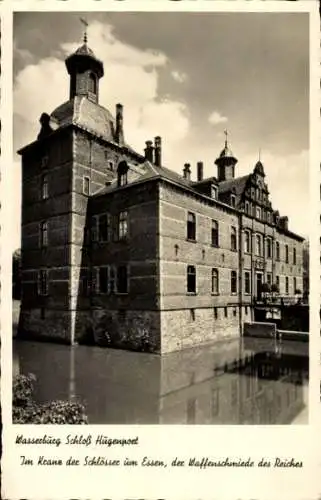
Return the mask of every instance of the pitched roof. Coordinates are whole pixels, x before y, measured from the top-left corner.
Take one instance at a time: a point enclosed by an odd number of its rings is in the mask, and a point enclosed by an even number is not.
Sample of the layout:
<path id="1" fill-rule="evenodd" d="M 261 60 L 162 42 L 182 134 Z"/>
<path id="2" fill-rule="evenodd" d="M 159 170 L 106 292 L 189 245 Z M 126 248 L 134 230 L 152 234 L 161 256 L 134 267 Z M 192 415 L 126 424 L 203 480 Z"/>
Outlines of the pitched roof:
<path id="1" fill-rule="evenodd" d="M 235 189 L 235 195 L 240 196 L 243 192 L 246 186 L 248 180 L 251 174 L 249 174 L 244 176 L 235 178 L 230 180 L 220 182 L 218 186 L 219 188 L 219 194 L 230 192 Z"/>
<path id="2" fill-rule="evenodd" d="M 51 113 L 51 118 L 56 121 L 59 127 L 61 127 L 72 124 L 77 125 L 109 141 L 114 141 L 115 120 L 111 113 L 105 108 L 97 104 L 92 102 L 84 96 L 76 96 L 58 107 Z"/>
<path id="3" fill-rule="evenodd" d="M 147 160 L 138 166 L 133 167 L 133 168 L 141 170 L 141 174 L 138 174 L 136 178 L 127 184 L 126 186 L 130 186 L 143 181 L 149 180 L 155 178 L 164 178 L 173 182 L 180 184 L 185 187 L 192 188 L 193 186 L 193 182 L 186 179 L 182 176 L 175 172 L 165 167 L 156 166 L 152 164 Z M 94 196 L 100 196 L 118 189 L 117 179 L 115 179 L 107 186 L 96 192 Z M 129 168 L 131 168 L 130 162 L 126 162 L 129 164 Z"/>

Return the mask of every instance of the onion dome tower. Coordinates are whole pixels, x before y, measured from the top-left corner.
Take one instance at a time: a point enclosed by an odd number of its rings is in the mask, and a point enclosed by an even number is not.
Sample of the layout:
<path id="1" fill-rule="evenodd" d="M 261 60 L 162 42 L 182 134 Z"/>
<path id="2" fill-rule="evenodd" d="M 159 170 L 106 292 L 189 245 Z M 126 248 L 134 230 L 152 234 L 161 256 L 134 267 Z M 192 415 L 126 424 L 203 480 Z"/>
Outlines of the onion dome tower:
<path id="1" fill-rule="evenodd" d="M 214 161 L 217 166 L 218 172 L 218 181 L 220 182 L 234 179 L 235 175 L 235 166 L 238 161 L 234 156 L 228 144 L 228 140 L 227 139 L 228 135 L 228 131 L 224 131 L 226 137 L 224 149 L 221 152 L 219 157 Z"/>

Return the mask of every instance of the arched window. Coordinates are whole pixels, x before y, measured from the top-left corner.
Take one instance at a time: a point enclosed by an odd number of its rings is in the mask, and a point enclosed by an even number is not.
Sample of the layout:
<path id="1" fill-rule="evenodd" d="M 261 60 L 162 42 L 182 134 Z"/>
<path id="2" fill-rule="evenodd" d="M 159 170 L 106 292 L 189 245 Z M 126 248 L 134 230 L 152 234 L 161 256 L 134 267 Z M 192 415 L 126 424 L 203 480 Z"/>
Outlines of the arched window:
<path id="1" fill-rule="evenodd" d="M 97 92 L 97 83 L 96 76 L 92 73 L 90 73 L 88 83 L 88 91 L 91 93 L 96 94 Z"/>
<path id="2" fill-rule="evenodd" d="M 256 254 L 257 256 L 261 256 L 262 254 L 262 242 L 261 235 L 258 235 L 257 233 L 256 238 Z"/>
<path id="3" fill-rule="evenodd" d="M 128 166 L 126 162 L 127 161 L 121 161 L 118 166 L 117 175 L 118 173 L 118 187 L 123 186 L 127 184 L 128 180 L 127 173 L 128 175 Z"/>
<path id="4" fill-rule="evenodd" d="M 212 220 L 211 238 L 211 242 L 212 246 L 217 247 L 219 246 L 219 226 L 217 221 L 216 220 Z"/>
<path id="5" fill-rule="evenodd" d="M 211 292 L 216 295 L 219 294 L 219 280 L 218 269 L 214 268 L 212 268 L 212 277 Z"/>
<path id="6" fill-rule="evenodd" d="M 244 252 L 249 253 L 250 253 L 251 249 L 250 233 L 249 231 L 245 231 L 244 234 Z"/>

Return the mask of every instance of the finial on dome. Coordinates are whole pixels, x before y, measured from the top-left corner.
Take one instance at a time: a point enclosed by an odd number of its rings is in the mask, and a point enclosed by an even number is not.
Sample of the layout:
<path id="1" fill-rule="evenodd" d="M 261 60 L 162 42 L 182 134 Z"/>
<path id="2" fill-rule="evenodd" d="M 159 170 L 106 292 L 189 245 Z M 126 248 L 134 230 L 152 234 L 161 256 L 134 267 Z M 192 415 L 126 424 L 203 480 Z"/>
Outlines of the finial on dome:
<path id="1" fill-rule="evenodd" d="M 80 22 L 82 23 L 84 27 L 83 41 L 86 45 L 87 43 L 87 33 L 88 23 L 86 19 L 84 18 L 80 18 Z"/>
<path id="2" fill-rule="evenodd" d="M 225 138 L 225 147 L 227 147 L 228 141 L 228 133 L 227 129 L 224 130 Z"/>

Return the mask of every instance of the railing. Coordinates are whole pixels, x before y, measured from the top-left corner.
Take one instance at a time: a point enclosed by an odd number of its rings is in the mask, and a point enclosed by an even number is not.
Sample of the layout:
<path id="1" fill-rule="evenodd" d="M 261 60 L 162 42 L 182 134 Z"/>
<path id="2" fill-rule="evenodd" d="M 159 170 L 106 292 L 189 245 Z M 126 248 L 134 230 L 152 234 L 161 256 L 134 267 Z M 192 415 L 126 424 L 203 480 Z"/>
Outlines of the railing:
<path id="1" fill-rule="evenodd" d="M 286 306 L 290 305 L 301 304 L 302 300 L 300 296 L 289 296 L 291 295 L 279 296 L 281 295 L 274 296 L 271 294 L 263 294 L 259 297 L 254 297 L 253 300 L 254 304 L 257 305 L 282 306 Z"/>

